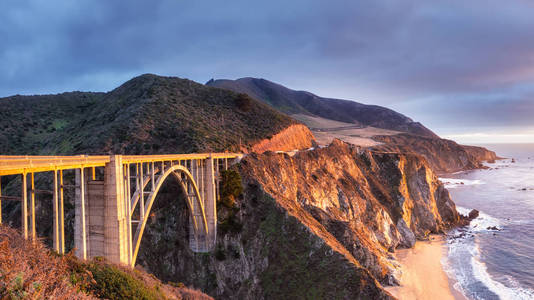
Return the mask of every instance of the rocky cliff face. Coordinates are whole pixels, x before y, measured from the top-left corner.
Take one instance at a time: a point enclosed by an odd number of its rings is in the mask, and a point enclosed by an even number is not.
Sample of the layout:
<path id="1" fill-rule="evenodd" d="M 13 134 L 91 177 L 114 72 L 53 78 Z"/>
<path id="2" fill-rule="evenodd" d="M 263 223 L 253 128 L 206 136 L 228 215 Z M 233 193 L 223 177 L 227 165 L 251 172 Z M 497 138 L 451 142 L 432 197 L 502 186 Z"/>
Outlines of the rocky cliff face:
<path id="1" fill-rule="evenodd" d="M 494 163 L 496 159 L 500 159 L 502 157 L 497 156 L 495 152 L 487 149 L 483 147 L 473 146 L 461 145 L 466 152 L 472 157 L 476 159 L 480 162 L 481 162 L 485 161 L 490 163 Z"/>
<path id="2" fill-rule="evenodd" d="M 408 153 L 416 153 L 425 157 L 429 164 L 436 173 L 449 173 L 483 167 L 482 162 L 485 161 L 491 162 L 499 158 L 494 152 L 481 147 L 460 145 L 453 141 L 444 139 L 429 138 L 407 134 L 399 134 L 387 136 L 375 136 L 372 138 L 385 144 L 373 147 L 373 149 L 381 151 Z"/>
<path id="3" fill-rule="evenodd" d="M 271 137 L 271 138 L 262 140 L 251 147 L 252 152 L 262 153 L 268 151 L 287 151 L 307 149 L 316 145 L 314 137 L 311 131 L 305 126 L 301 124 L 295 124 L 297 125 L 292 125 Z"/>
<path id="4" fill-rule="evenodd" d="M 397 265 L 390 253 L 399 247 L 411 247 L 417 239 L 423 239 L 430 233 L 438 233 L 457 223 L 459 218 L 446 190 L 422 157 L 412 154 L 399 154 L 365 151 L 336 140 L 330 147 L 309 151 L 302 151 L 291 157 L 285 154 L 266 153 L 249 155 L 236 167 L 242 175 L 245 191 L 233 209 L 219 208 L 219 226 L 217 250 L 211 254 L 193 254 L 187 246 L 187 213 L 183 199 L 162 198 L 157 204 L 142 242 L 139 263 L 164 280 L 181 281 L 217 297 L 240 299 L 267 299 L 281 297 L 307 298 L 386 299 L 392 297 L 382 289 L 381 284 L 395 284 Z M 168 189 L 179 189 L 170 185 Z"/>

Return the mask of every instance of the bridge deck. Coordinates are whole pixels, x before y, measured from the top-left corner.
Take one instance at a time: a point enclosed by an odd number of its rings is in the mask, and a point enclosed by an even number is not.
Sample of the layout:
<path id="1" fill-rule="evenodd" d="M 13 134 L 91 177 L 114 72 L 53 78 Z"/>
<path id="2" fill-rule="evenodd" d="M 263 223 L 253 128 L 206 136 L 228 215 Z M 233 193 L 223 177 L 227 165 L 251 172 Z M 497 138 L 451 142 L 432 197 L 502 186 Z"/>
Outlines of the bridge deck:
<path id="1" fill-rule="evenodd" d="M 104 167 L 106 163 L 110 163 L 110 156 L 89 156 L 85 155 L 71 156 L 0 156 L 0 176 L 52 171 L 59 170 L 96 167 Z M 122 162 L 126 164 L 150 162 L 175 161 L 187 160 L 204 159 L 211 157 L 216 159 L 231 158 L 235 158 L 241 156 L 241 154 L 235 153 L 201 153 L 199 154 L 178 154 L 156 155 L 122 155 Z"/>

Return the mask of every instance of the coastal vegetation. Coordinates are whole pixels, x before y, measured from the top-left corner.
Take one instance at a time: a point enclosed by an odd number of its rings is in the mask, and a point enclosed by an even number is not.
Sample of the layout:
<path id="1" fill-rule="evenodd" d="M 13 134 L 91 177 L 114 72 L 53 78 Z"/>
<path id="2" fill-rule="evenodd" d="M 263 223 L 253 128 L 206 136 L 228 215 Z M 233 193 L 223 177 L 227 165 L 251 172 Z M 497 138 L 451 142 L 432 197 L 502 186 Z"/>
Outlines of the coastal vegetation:
<path id="1" fill-rule="evenodd" d="M 225 170 L 221 172 L 220 191 L 220 203 L 229 208 L 233 208 L 235 203 L 236 198 L 241 195 L 243 191 L 242 180 L 239 172 L 233 169 L 228 169 L 230 170 Z"/>
<path id="2" fill-rule="evenodd" d="M 5 299 L 42 299 L 46 298 L 67 299 L 93 299 L 97 298 L 110 299 L 212 299 L 198 291 L 188 289 L 182 284 L 165 284 L 146 272 L 137 269 L 133 270 L 107 263 L 102 258 L 96 258 L 90 261 L 81 261 L 69 253 L 65 255 L 59 255 L 46 248 L 41 241 L 32 242 L 23 238 L 15 229 L 0 224 L 0 298 Z"/>

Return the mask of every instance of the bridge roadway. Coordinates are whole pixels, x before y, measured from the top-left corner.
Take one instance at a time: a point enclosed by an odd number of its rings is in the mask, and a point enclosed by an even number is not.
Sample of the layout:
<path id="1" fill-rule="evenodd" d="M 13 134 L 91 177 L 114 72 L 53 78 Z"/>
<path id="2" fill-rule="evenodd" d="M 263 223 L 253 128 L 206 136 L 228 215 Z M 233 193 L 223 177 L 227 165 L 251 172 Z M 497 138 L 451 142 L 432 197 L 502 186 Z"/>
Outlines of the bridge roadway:
<path id="1" fill-rule="evenodd" d="M 196 252 L 207 252 L 212 250 L 215 245 L 217 227 L 216 204 L 219 194 L 220 173 L 235 161 L 240 159 L 243 155 L 239 153 L 202 153 L 196 154 L 151 155 L 71 156 L 0 156 L 0 177 L 17 175 L 21 177 L 21 188 L 20 195 L 3 195 L 0 179 L 0 224 L 3 199 L 21 201 L 21 229 L 25 238 L 37 239 L 35 206 L 38 194 L 51 193 L 53 197 L 53 248 L 59 253 L 65 253 L 65 229 L 64 189 L 75 188 L 74 207 L 75 211 L 74 240 L 75 255 L 83 259 L 102 255 L 111 262 L 134 266 L 147 220 L 159 190 L 168 177 L 177 181 L 184 192 L 190 216 L 189 225 L 190 229 L 189 244 L 191 249 Z M 47 174 L 53 176 L 53 182 L 50 190 L 38 190 L 35 186 L 35 174 Z M 64 184 L 65 172 L 74 172 L 75 176 L 74 184 Z"/>

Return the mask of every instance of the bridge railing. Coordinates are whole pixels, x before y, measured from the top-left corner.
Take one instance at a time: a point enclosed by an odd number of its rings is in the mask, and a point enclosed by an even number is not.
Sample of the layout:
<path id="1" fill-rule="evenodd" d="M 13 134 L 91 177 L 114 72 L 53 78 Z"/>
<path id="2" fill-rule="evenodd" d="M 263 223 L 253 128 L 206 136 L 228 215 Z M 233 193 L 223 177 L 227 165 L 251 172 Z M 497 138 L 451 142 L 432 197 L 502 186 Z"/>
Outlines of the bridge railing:
<path id="1" fill-rule="evenodd" d="M 95 156 L 79 155 L 77 156 L 0 156 L 0 176 L 44 172 L 58 170 L 73 169 L 95 167 L 101 167 L 110 162 L 110 156 Z M 211 157 L 215 159 L 234 158 L 241 156 L 243 154 L 235 153 L 204 153 L 200 154 L 178 154 L 156 155 L 122 155 L 122 162 L 125 164 L 148 162 L 175 161 L 183 160 L 204 159 Z"/>
<path id="2" fill-rule="evenodd" d="M 94 167 L 102 167 L 111 160 L 109 156 L 51 156 L 47 157 L 43 156 L 38 156 L 34 157 L 28 156 L 24 157 L 0 156 L 0 176 L 33 173 L 44 172 L 58 170 L 72 169 Z"/>

